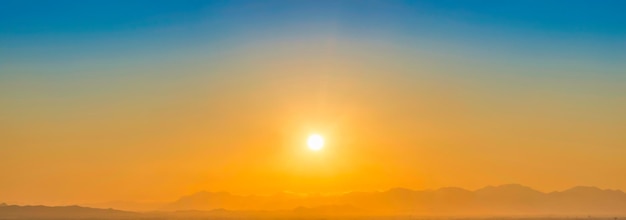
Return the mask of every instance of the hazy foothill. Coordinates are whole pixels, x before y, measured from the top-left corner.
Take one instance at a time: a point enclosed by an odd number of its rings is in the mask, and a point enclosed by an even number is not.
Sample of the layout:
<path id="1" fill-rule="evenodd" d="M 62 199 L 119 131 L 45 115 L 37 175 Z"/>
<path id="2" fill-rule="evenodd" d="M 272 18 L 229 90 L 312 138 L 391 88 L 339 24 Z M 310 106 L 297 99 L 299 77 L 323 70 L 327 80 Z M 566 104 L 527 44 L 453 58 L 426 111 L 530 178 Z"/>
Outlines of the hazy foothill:
<path id="1" fill-rule="evenodd" d="M 243 195 L 236 195 L 226 192 L 200 192 L 183 197 L 173 202 L 161 205 L 156 209 L 148 211 L 125 210 L 121 211 L 125 207 L 106 207 L 92 208 L 76 206 L 61 207 L 4 205 L 0 207 L 0 219 L 101 218 L 119 219 L 124 218 L 186 218 L 190 217 L 217 218 L 311 218 L 315 217 L 338 218 L 346 217 L 357 218 L 394 216 L 404 218 L 416 217 L 451 218 L 456 217 L 479 218 L 501 216 L 516 217 L 587 218 L 591 216 L 606 218 L 618 216 L 626 216 L 626 193 L 619 190 L 612 190 L 581 186 L 561 191 L 545 193 L 518 184 L 510 184 L 498 186 L 489 186 L 473 191 L 452 187 L 443 188 L 435 190 L 412 190 L 404 188 L 396 188 L 379 192 L 352 192 L 343 194 L 306 196 L 301 194 L 281 193 L 267 196 Z"/>

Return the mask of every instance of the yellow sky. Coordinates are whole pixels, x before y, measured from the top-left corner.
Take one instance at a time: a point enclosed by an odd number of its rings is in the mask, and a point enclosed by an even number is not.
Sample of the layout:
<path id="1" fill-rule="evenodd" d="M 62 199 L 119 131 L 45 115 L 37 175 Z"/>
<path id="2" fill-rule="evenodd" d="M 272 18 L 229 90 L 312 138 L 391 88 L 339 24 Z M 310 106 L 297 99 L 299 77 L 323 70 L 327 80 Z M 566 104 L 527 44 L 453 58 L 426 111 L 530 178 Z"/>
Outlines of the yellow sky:
<path id="1" fill-rule="evenodd" d="M 626 156 L 624 86 L 606 79 L 561 76 L 576 69 L 578 65 L 519 66 L 477 57 L 458 56 L 451 50 L 434 54 L 408 45 L 317 37 L 255 42 L 220 52 L 218 56 L 196 56 L 181 60 L 123 65 L 113 63 L 102 66 L 86 64 L 67 67 L 53 67 L 64 74 L 55 77 L 25 74 L 0 82 L 0 122 L 0 199 L 19 204 L 69 204 L 116 200 L 167 201 L 198 191 L 227 191 L 243 194 L 266 194 L 281 191 L 312 193 L 381 190 L 396 187 L 421 189 L 457 186 L 471 189 L 507 183 L 520 183 L 543 191 L 560 190 L 579 184 L 626 189 Z M 320 153 L 306 149 L 306 138 L 311 132 L 325 136 L 326 146 Z M 27 72 L 53 72 L 45 66 L 27 67 Z"/>

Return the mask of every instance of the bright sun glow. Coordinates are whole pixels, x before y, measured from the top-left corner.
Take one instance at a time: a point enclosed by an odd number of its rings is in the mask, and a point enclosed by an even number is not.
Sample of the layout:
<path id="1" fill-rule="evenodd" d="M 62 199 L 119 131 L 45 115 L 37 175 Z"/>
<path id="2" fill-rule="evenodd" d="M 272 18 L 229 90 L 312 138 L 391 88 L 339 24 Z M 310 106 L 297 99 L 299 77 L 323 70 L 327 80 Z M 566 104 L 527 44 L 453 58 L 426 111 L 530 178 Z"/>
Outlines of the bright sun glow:
<path id="1" fill-rule="evenodd" d="M 324 145 L 324 139 L 321 135 L 315 134 L 313 134 L 309 136 L 307 140 L 307 144 L 309 148 L 310 149 L 314 151 L 318 151 L 322 149 Z"/>

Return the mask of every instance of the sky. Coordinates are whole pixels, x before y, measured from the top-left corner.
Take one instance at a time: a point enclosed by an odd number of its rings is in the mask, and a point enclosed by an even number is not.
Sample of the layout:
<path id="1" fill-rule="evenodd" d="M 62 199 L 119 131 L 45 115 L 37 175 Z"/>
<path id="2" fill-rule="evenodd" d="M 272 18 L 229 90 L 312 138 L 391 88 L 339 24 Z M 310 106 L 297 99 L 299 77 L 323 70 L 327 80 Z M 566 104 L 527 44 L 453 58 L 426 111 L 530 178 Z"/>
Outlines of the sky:
<path id="1" fill-rule="evenodd" d="M 626 1 L 517 1 L 451 1 L 445 0 L 391 1 L 162 1 L 158 0 L 104 1 L 9 1 L 0 2 L 0 203 L 58 205 L 110 201 L 170 201 L 198 191 L 226 191 L 239 194 L 269 194 L 277 192 L 324 193 L 385 190 L 390 188 L 433 189 L 451 186 L 476 189 L 489 185 L 519 183 L 546 192 L 582 185 L 626 190 L 626 58 Z M 306 138 L 311 134 L 320 134 L 325 140 L 324 149 L 315 153 L 306 148 Z"/>

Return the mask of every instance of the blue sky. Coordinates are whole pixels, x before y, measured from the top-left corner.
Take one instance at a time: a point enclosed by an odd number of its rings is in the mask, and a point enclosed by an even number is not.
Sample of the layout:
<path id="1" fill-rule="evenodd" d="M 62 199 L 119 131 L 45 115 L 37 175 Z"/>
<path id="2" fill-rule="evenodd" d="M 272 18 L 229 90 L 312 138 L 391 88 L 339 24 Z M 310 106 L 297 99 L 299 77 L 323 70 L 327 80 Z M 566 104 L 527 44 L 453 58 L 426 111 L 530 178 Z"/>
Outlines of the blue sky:
<path id="1" fill-rule="evenodd" d="M 1 29 L 4 34 L 32 34 L 78 32 L 104 32 L 189 22 L 199 19 L 231 19 L 244 16 L 269 19 L 276 18 L 286 19 L 286 16 L 308 16 L 320 18 L 335 19 L 359 19 L 378 18 L 399 19 L 402 13 L 424 14 L 446 16 L 468 19 L 466 22 L 489 25 L 498 25 L 549 31 L 578 32 L 593 32 L 602 35 L 624 35 L 624 23 L 626 19 L 622 12 L 626 4 L 622 1 L 587 1 L 583 0 L 565 1 L 451 1 L 447 0 L 439 1 L 336 1 L 332 2 L 314 1 L 150 1 L 93 1 L 85 2 L 64 0 L 62 1 L 4 1 L 3 6 L 0 10 L 2 18 Z M 221 21 L 232 25 L 233 20 L 228 21 Z M 401 23 L 407 21 L 394 20 Z"/>
<path id="2" fill-rule="evenodd" d="M 394 31 L 408 32 L 414 27 L 425 27 L 441 31 L 451 29 L 463 34 L 463 27 L 501 31 L 505 33 L 521 33 L 525 35 L 568 36 L 600 41 L 621 42 L 626 34 L 626 17 L 623 13 L 626 5 L 623 1 L 424 1 L 166 1 L 136 1 L 5 1 L 0 9 L 0 31 L 2 41 L 21 39 L 45 40 L 57 36 L 72 38 L 81 38 L 86 34 L 100 36 L 105 36 L 117 33 L 130 33 L 167 27 L 186 27 L 193 30 L 182 30 L 181 35 L 203 32 L 215 32 L 240 28 L 270 28 L 274 26 L 285 28 L 290 24 L 301 25 L 316 23 L 323 25 L 335 25 L 338 30 L 362 29 L 385 30 L 401 29 Z"/>

